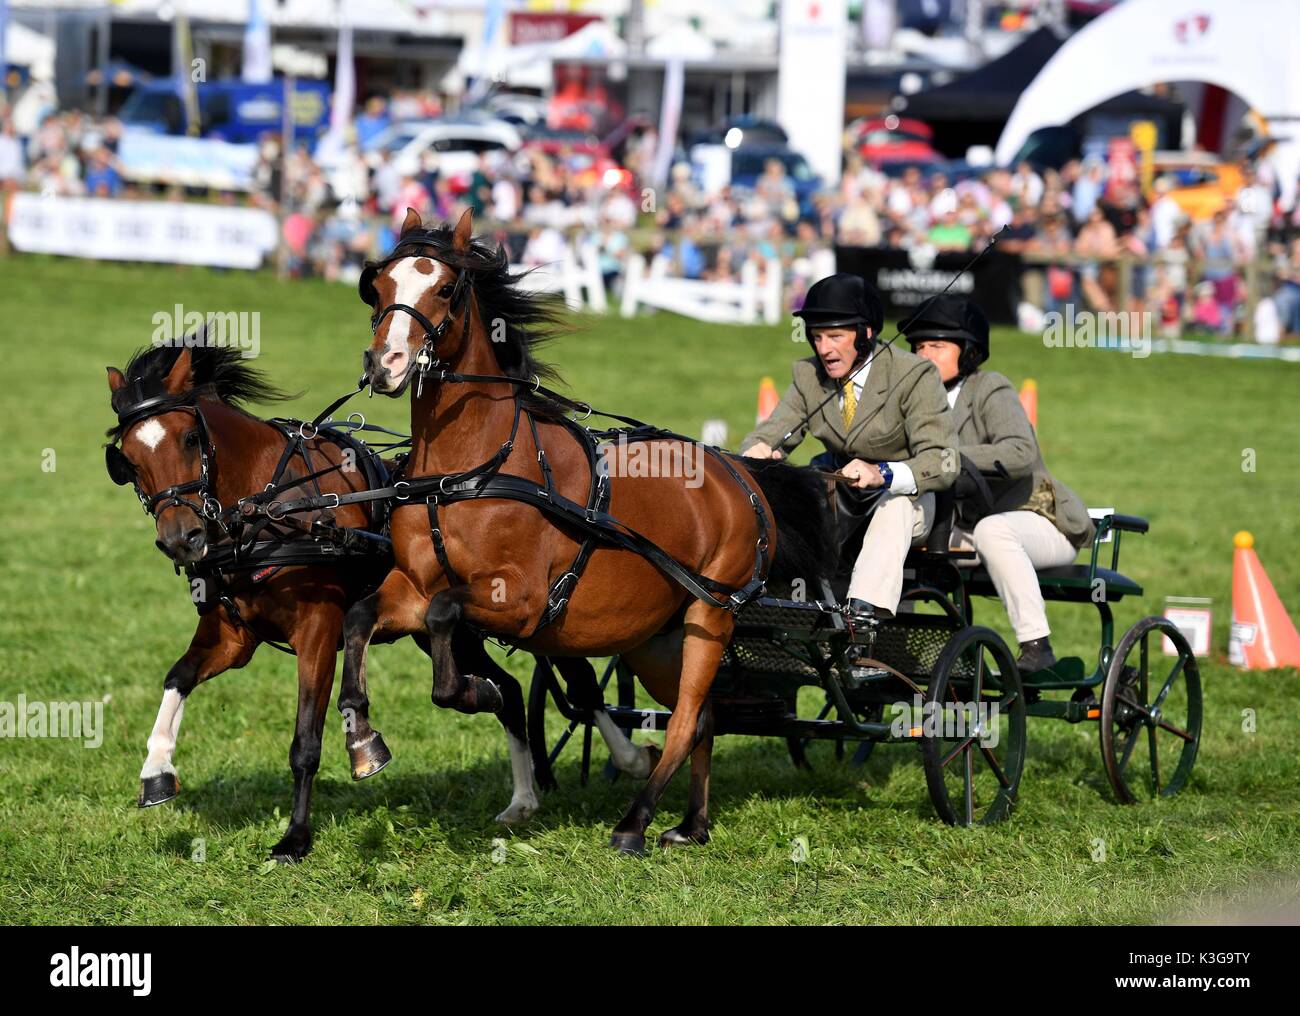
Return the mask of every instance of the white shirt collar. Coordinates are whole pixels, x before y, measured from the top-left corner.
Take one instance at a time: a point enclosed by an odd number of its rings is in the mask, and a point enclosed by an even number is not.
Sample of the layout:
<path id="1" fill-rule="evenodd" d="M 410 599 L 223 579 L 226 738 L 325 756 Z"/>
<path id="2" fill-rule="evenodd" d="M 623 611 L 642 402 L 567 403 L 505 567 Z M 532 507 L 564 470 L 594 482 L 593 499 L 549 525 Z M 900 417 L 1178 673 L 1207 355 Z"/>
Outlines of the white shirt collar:
<path id="1" fill-rule="evenodd" d="M 965 381 L 961 381 L 947 390 L 947 397 L 950 408 L 955 408 L 955 404 L 959 395 L 962 385 Z"/>
<path id="2" fill-rule="evenodd" d="M 869 358 L 850 375 L 855 389 L 855 395 L 860 396 L 870 371 L 872 358 L 868 357 Z M 835 382 L 841 393 L 842 399 L 843 385 L 843 381 L 840 380 Z"/>

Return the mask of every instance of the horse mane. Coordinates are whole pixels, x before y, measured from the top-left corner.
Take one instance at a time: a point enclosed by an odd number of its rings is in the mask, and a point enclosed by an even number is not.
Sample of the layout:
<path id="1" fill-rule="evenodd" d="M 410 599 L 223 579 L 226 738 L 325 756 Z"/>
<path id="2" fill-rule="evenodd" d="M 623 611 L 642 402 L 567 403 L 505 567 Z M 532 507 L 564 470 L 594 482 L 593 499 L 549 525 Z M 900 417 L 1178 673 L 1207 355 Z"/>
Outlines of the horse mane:
<path id="1" fill-rule="evenodd" d="M 369 262 L 366 267 L 381 268 L 395 257 L 406 256 L 402 249 L 408 246 L 429 249 L 428 255 L 468 275 L 481 319 L 489 332 L 504 325 L 504 334 L 499 339 L 493 334 L 491 347 L 502 373 L 513 378 L 530 381 L 536 378 L 547 384 L 562 383 L 562 377 L 555 367 L 537 358 L 536 353 L 544 345 L 564 333 L 561 317 L 563 305 L 558 295 L 524 291 L 519 284 L 533 269 L 512 273 L 504 246 L 491 247 L 482 237 L 474 237 L 465 251 L 455 250 L 453 227 L 445 225 L 410 230 L 402 236 L 388 257 L 378 262 Z M 530 408 L 550 414 L 563 413 L 564 409 L 541 396 L 529 393 L 524 397 Z"/>
<path id="2" fill-rule="evenodd" d="M 271 383 L 260 370 L 252 366 L 237 347 L 205 345 L 206 331 L 202 328 L 171 345 L 144 347 L 134 353 L 123 372 L 128 382 L 127 386 L 112 394 L 111 406 L 118 415 L 128 409 L 140 394 L 163 394 L 163 381 L 171 371 L 184 348 L 190 348 L 193 386 L 178 395 L 169 396 L 157 409 L 158 413 L 195 405 L 201 398 L 212 397 L 244 412 L 244 404 L 274 402 L 295 398 Z M 121 423 L 105 432 L 112 441 L 121 438 L 126 428 Z"/>

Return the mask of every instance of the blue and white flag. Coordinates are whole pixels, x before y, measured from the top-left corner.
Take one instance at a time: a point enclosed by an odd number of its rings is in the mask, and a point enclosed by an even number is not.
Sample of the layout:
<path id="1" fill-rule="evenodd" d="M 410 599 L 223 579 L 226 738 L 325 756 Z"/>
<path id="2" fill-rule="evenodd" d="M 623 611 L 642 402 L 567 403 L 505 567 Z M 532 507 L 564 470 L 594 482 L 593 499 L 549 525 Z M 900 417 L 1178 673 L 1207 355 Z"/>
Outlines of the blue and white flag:
<path id="1" fill-rule="evenodd" d="M 249 12 L 243 40 L 243 55 L 242 80 L 249 83 L 262 84 L 269 83 L 273 76 L 271 53 L 271 28 L 261 8 L 261 0 L 249 0 Z"/>

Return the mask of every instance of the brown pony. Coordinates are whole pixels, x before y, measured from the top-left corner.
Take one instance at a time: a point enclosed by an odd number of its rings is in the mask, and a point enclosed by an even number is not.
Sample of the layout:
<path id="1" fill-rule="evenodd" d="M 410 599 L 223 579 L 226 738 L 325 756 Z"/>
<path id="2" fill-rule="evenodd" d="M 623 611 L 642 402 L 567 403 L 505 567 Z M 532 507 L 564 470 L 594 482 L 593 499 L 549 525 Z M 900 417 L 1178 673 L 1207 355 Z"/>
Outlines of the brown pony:
<path id="1" fill-rule="evenodd" d="M 407 475 L 418 495 L 395 507 L 392 522 L 395 567 L 376 592 L 349 609 L 345 623 L 343 678 L 338 707 L 356 712 L 359 732 L 368 729 L 364 678 L 367 647 L 372 638 L 427 633 L 434 661 L 433 701 L 467 712 L 500 707 L 494 684 L 459 667 L 451 643 L 461 621 L 537 654 L 558 657 L 623 655 L 658 700 L 674 708 L 662 757 L 612 835 L 611 845 L 625 852 L 642 853 L 648 827 L 667 783 L 689 755 L 692 763 L 688 810 L 682 822 L 659 837 L 661 845 L 708 841 L 708 777 L 713 731 L 708 692 L 735 622 L 727 596 L 692 596 L 661 567 L 633 549 L 599 540 L 568 592 L 562 613 L 542 624 L 555 582 L 573 568 L 585 533 L 530 504 L 497 495 L 465 500 L 439 499 L 439 478 L 460 477 L 495 458 L 499 475 L 544 484 L 551 475 L 556 492 L 571 503 L 586 504 L 594 484 L 591 461 L 557 403 L 536 392 L 551 373 L 530 351 L 553 330 L 552 304 L 521 290 L 503 252 L 472 239 L 468 211 L 454 228 L 425 229 L 416 211 L 409 209 L 395 253 L 362 274 L 361 295 L 372 308 L 373 341 L 363 355 L 371 389 L 396 398 L 418 377 L 411 399 L 412 450 Z M 754 592 L 761 578 L 820 574 L 824 499 L 817 480 L 781 463 L 766 467 L 704 451 L 690 442 L 669 437 L 645 442 L 649 460 L 683 464 L 677 476 L 626 469 L 629 449 L 611 445 L 602 450 L 609 477 L 608 512 L 621 532 L 638 532 L 713 589 Z M 788 518 L 814 530 L 814 543 L 783 525 Z M 690 457 L 699 465 L 698 475 L 681 476 Z"/>
<path id="2" fill-rule="evenodd" d="M 105 453 L 111 478 L 120 484 L 131 483 L 156 520 L 157 547 L 188 574 L 200 618 L 189 648 L 168 672 L 159 713 L 148 743 L 138 802 L 144 808 L 172 799 L 180 790 L 172 760 L 185 701 L 195 686 L 227 670 L 245 667 L 263 641 L 283 640 L 297 655 L 299 686 L 295 734 L 289 754 L 294 786 L 291 821 L 271 857 L 283 861 L 298 861 L 311 849 L 310 802 L 345 611 L 377 586 L 392 562 L 388 553 L 307 555 L 307 563 L 236 569 L 204 567 L 230 548 L 230 532 L 223 531 L 221 510 L 271 483 L 293 433 L 244 412 L 240 403 L 269 401 L 284 397 L 233 350 L 202 345 L 147 348 L 132 359 L 124 372 L 108 367 L 112 404 L 120 419 Z M 315 490 L 327 495 L 367 489 L 366 448 L 345 448 L 337 432 L 324 431 L 303 442 L 307 454 L 290 456 L 280 477 L 285 499 Z M 371 501 L 286 520 L 289 539 L 256 544 L 301 555 L 305 530 L 315 518 L 337 527 L 377 529 L 383 505 Z M 381 740 L 368 740 L 344 723 L 355 780 L 382 770 L 390 757 Z M 493 675 L 508 698 L 510 678 L 483 651 L 481 640 L 458 636 L 455 649 L 464 664 Z M 531 772 L 516 780 L 511 805 L 497 818 L 504 822 L 522 821 L 537 807 Z M 517 709 L 503 711 L 502 724 L 522 741 L 524 732 L 522 696 L 516 683 Z M 427 653 L 428 639 L 416 638 Z"/>

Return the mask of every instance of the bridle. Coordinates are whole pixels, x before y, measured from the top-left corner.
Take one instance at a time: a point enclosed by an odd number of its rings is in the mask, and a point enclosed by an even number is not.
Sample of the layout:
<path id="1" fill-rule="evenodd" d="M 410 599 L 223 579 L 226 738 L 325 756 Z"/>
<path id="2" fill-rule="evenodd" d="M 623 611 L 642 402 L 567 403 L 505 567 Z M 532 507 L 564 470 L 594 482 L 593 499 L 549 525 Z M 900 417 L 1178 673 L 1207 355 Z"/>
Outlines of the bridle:
<path id="1" fill-rule="evenodd" d="M 164 394 L 142 399 L 121 411 L 118 416 L 122 434 L 135 424 L 167 412 L 180 411 L 193 413 L 199 436 L 200 474 L 197 479 L 174 484 L 155 494 L 149 495 L 140 486 L 137 472 L 133 470 L 129 479 L 145 512 L 157 519 L 162 512 L 174 507 L 187 508 L 207 524 L 215 523 L 223 514 L 222 506 L 212 492 L 213 473 L 216 457 L 204 415 L 197 404 L 177 404 L 175 397 Z M 126 482 L 115 469 L 113 452 L 121 454 L 115 445 L 109 445 L 106 451 L 110 476 L 117 482 Z M 198 494 L 197 501 L 182 495 Z"/>
<path id="2" fill-rule="evenodd" d="M 373 336 L 383 321 L 393 312 L 403 312 L 412 317 L 423 330 L 423 339 L 419 350 L 407 367 L 397 388 L 388 394 L 397 397 L 403 393 L 414 375 L 417 383 L 416 396 L 421 396 L 425 375 L 441 362 L 437 354 L 437 345 L 447 333 L 464 304 L 466 309 L 462 320 L 463 338 L 468 338 L 471 323 L 473 300 L 467 300 L 472 286 L 470 271 L 457 267 L 455 281 L 445 284 L 439 292 L 448 299 L 448 309 L 437 326 L 423 313 L 411 305 L 396 302 L 388 304 L 374 314 L 371 323 Z M 439 257 L 440 252 L 425 238 L 423 230 L 416 230 L 398 244 L 386 259 L 366 264 L 357 287 L 362 300 L 373 308 L 379 298 L 373 283 L 378 274 L 390 264 L 405 257 L 427 257 L 448 268 L 453 267 Z M 368 368 L 361 380 L 360 387 L 369 386 L 373 395 L 373 382 Z"/>

